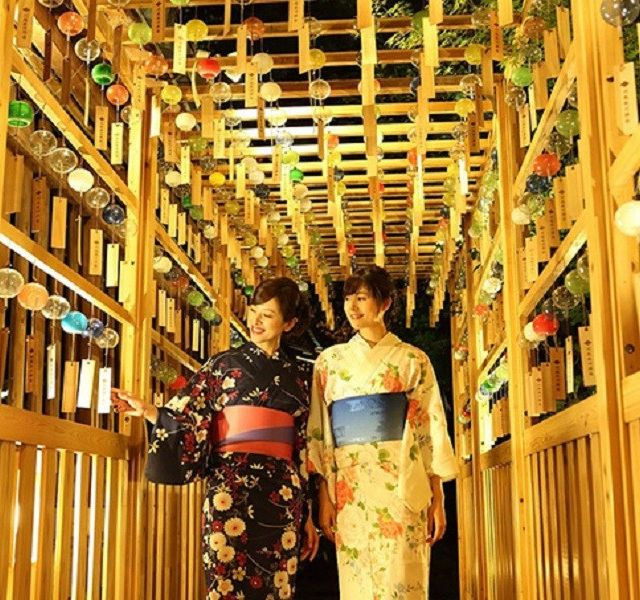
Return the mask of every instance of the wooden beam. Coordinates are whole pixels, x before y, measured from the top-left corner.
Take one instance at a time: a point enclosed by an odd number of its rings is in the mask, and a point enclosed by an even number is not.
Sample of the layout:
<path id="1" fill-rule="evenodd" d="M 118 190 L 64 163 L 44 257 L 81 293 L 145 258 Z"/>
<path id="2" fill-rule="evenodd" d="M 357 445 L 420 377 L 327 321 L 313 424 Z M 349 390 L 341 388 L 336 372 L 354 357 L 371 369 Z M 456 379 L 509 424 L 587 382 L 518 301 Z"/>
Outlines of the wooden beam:
<path id="1" fill-rule="evenodd" d="M 68 421 L 55 417 L 38 414 L 32 411 L 8 406 L 0 405 L 0 436 L 1 440 L 46 447 L 54 449 L 61 449 L 113 458 L 119 460 L 124 460 L 129 457 L 127 436 Z"/>

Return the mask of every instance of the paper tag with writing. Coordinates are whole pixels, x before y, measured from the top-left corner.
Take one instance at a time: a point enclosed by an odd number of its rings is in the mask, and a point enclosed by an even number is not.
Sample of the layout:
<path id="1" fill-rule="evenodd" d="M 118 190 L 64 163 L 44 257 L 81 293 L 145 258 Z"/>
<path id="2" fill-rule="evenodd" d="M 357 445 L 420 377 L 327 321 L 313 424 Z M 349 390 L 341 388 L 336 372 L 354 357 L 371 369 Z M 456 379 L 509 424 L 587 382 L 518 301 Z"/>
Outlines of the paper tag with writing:
<path id="1" fill-rule="evenodd" d="M 525 240 L 525 275 L 528 283 L 535 283 L 538 277 L 538 246 L 535 237 L 527 237 Z"/>
<path id="2" fill-rule="evenodd" d="M 565 354 L 566 376 L 566 391 L 568 395 L 575 391 L 574 378 L 574 361 L 573 338 L 572 336 L 568 336 L 565 340 Z"/>
<path id="3" fill-rule="evenodd" d="M 546 69 L 548 77 L 556 78 L 560 71 L 560 66 L 558 42 L 558 37 L 556 28 L 543 31 L 543 37 L 545 61 Z"/>
<path id="4" fill-rule="evenodd" d="M 191 166 L 190 151 L 190 147 L 188 143 L 183 143 L 180 148 L 180 173 L 181 177 L 180 182 L 182 184 L 187 184 L 190 182 L 191 174 Z"/>
<path id="5" fill-rule="evenodd" d="M 533 405 L 534 415 L 539 415 L 544 413 L 544 382 L 541 367 L 539 366 L 535 366 L 531 368 L 531 381 L 533 396 Z"/>
<path id="6" fill-rule="evenodd" d="M 282 163 L 283 151 L 281 145 L 275 145 L 273 149 L 272 156 L 272 183 L 277 184 L 280 182 L 282 175 Z"/>
<path id="7" fill-rule="evenodd" d="M 122 164 L 123 160 L 124 127 L 124 123 L 120 122 L 111 123 L 111 150 L 110 161 L 112 165 L 118 165 Z"/>
<path id="8" fill-rule="evenodd" d="M 98 105 L 95 109 L 95 115 L 94 144 L 96 149 L 106 151 L 108 147 L 109 117 L 109 111 L 108 106 L 102 105 Z"/>
<path id="9" fill-rule="evenodd" d="M 186 25 L 182 25 L 177 23 L 174 26 L 173 64 L 172 69 L 174 73 L 182 74 L 186 74 L 187 42 L 187 34 Z"/>
<path id="10" fill-rule="evenodd" d="M 102 367 L 99 369 L 98 390 L 98 414 L 108 414 L 111 409 L 111 399 L 112 377 L 112 369 L 109 367 Z"/>
<path id="11" fill-rule="evenodd" d="M 239 72 L 244 73 L 247 66 L 247 25 L 239 25 L 237 29 L 236 40 L 236 65 Z"/>
<path id="12" fill-rule="evenodd" d="M 96 364 L 95 360 L 89 359 L 83 359 L 81 364 L 78 388 L 77 404 L 77 408 L 91 408 L 91 403 L 93 392 L 93 384 Z"/>
<path id="13" fill-rule="evenodd" d="M 105 287 L 117 287 L 119 279 L 120 246 L 116 243 L 108 243 L 107 248 L 106 270 L 105 283 Z"/>
<path id="14" fill-rule="evenodd" d="M 165 24 L 165 15 L 164 0 L 152 0 L 151 5 L 151 18 L 152 40 L 154 42 L 164 42 Z"/>
<path id="15" fill-rule="evenodd" d="M 529 105 L 526 104 L 518 110 L 519 138 L 520 147 L 525 147 L 529 146 L 531 140 L 530 136 L 531 132 L 530 125 L 530 116 Z"/>
<path id="16" fill-rule="evenodd" d="M 215 118 L 212 125 L 213 127 L 213 144 L 214 158 L 224 158 L 225 156 L 226 131 L 224 118 Z"/>
<path id="17" fill-rule="evenodd" d="M 587 326 L 583 326 L 578 328 L 580 350 L 581 365 L 582 369 L 583 385 L 588 387 L 596 384 L 595 369 L 593 349 L 593 341 L 591 329 Z"/>
<path id="18" fill-rule="evenodd" d="M 554 389 L 553 370 L 552 365 L 548 362 L 544 362 L 540 364 L 543 383 L 543 409 L 545 413 L 556 412 L 556 403 L 554 395 Z"/>
<path id="19" fill-rule="evenodd" d="M 548 233 L 549 245 L 553 248 L 557 248 L 561 242 L 557 223 L 556 208 L 554 198 L 550 197 L 545 201 L 545 212 L 547 217 Z"/>
<path id="20" fill-rule="evenodd" d="M 305 73 L 311 69 L 310 60 L 310 26 L 307 21 L 298 31 L 298 44 L 299 56 L 298 60 L 299 66 L 299 73 Z"/>
<path id="21" fill-rule="evenodd" d="M 43 224 L 42 222 L 48 202 L 48 191 L 49 193 L 46 177 L 37 177 L 32 180 L 31 205 L 31 213 L 30 226 L 32 234 L 40 232 Z"/>
<path id="22" fill-rule="evenodd" d="M 566 179 L 563 177 L 555 177 L 553 181 L 553 194 L 555 205 L 556 224 L 559 231 L 570 229 L 569 213 L 568 215 L 566 188 Z"/>
<path id="23" fill-rule="evenodd" d="M 161 132 L 161 121 L 162 123 L 161 115 L 161 111 L 160 100 L 156 94 L 151 97 L 151 114 L 149 128 L 149 138 L 159 137 Z"/>
<path id="24" fill-rule="evenodd" d="M 18 19 L 16 35 L 16 46 L 19 48 L 25 48 L 29 49 L 31 45 L 33 27 L 34 7 L 34 0 L 20 0 L 18 3 Z"/>
<path id="25" fill-rule="evenodd" d="M 247 63 L 245 77 L 245 107 L 256 107 L 258 100 L 258 81 L 257 66 L 252 63 Z"/>
<path id="26" fill-rule="evenodd" d="M 88 270 L 88 274 L 97 276 L 102 275 L 103 269 L 103 231 L 100 229 L 90 229 L 89 251 L 90 251 Z"/>
<path id="27" fill-rule="evenodd" d="M 30 335 L 27 335 L 25 341 L 25 363 L 24 386 L 24 393 L 33 393 L 35 390 L 36 364 L 35 366 L 36 354 L 36 345 L 34 337 Z"/>
<path id="28" fill-rule="evenodd" d="M 176 302 L 174 298 L 166 298 L 166 329 L 168 333 L 175 333 L 176 321 L 175 306 Z"/>
<path id="29" fill-rule="evenodd" d="M 615 78 L 616 95 L 617 99 L 618 126 L 621 132 L 626 135 L 630 135 L 634 133 L 638 126 L 638 106 L 635 79 L 635 70 L 633 62 L 627 62 L 619 68 Z"/>
<path id="30" fill-rule="evenodd" d="M 55 399 L 57 382 L 56 378 L 57 354 L 57 344 L 54 343 L 47 346 L 46 351 L 46 374 L 46 399 L 51 400 Z"/>
<path id="31" fill-rule="evenodd" d="M 565 360 L 565 353 L 563 348 L 559 347 L 549 347 L 550 358 L 550 362 L 552 369 L 553 393 L 554 400 L 559 401 L 565 400 L 566 396 Z"/>
<path id="32" fill-rule="evenodd" d="M 163 127 L 163 136 L 164 158 L 166 162 L 177 163 L 179 158 L 177 135 L 177 131 L 175 123 L 175 119 L 170 119 L 165 121 Z"/>
<path id="33" fill-rule="evenodd" d="M 304 0 L 288 0 L 288 31 L 296 31 L 302 27 L 304 20 Z"/>
<path id="34" fill-rule="evenodd" d="M 498 22 L 497 14 L 495 11 L 491 11 L 490 16 L 491 49 L 491 56 L 494 61 L 502 61 L 504 58 L 504 41 L 502 29 Z"/>

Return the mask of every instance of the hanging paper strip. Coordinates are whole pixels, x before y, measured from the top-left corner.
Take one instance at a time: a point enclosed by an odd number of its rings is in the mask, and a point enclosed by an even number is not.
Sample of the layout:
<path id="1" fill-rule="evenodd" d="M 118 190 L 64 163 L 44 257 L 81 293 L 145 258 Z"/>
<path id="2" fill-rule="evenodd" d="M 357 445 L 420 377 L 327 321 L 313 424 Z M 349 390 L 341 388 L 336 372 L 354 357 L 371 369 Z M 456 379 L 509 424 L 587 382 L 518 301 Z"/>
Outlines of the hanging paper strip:
<path id="1" fill-rule="evenodd" d="M 37 177 L 32 180 L 31 193 L 31 210 L 30 229 L 32 233 L 36 233 L 40 232 L 43 224 L 43 217 L 45 214 L 46 206 L 48 205 L 49 193 L 46 177 Z"/>
<path id="2" fill-rule="evenodd" d="M 196 76 L 197 70 L 196 71 L 197 63 L 197 56 L 195 61 L 194 59 L 192 66 L 190 80 L 191 78 L 191 85 L 193 101 L 196 107 L 199 108 L 201 104 L 200 98 L 198 92 L 197 80 Z"/>
<path id="3" fill-rule="evenodd" d="M 89 257 L 88 274 L 94 276 L 102 275 L 103 269 L 103 231 L 100 229 L 90 229 L 89 244 Z"/>
<path id="4" fill-rule="evenodd" d="M 167 232 L 170 237 L 175 238 L 177 237 L 178 229 L 178 205 L 175 203 L 169 203 L 168 214 Z"/>
<path id="5" fill-rule="evenodd" d="M 377 64 L 377 52 L 376 43 L 375 28 L 373 25 L 361 30 L 361 40 L 362 64 L 374 65 Z"/>
<path id="6" fill-rule="evenodd" d="M 186 235 L 187 227 L 186 219 L 187 213 L 182 211 L 178 213 L 177 226 L 177 235 L 176 242 L 180 247 L 186 243 Z"/>
<path id="7" fill-rule="evenodd" d="M 423 27 L 423 49 L 425 56 L 426 66 L 433 67 L 439 67 L 438 33 L 437 26 L 433 24 L 427 16 L 422 19 Z"/>
<path id="8" fill-rule="evenodd" d="M 221 159 L 225 157 L 225 151 L 226 135 L 225 122 L 223 117 L 219 117 L 212 120 L 213 131 L 213 146 L 214 158 L 219 158 Z"/>
<path id="9" fill-rule="evenodd" d="M 190 182 L 191 176 L 191 168 L 190 147 L 188 143 L 183 143 L 180 148 L 180 176 L 181 174 L 180 183 L 182 184 L 186 184 Z"/>
<path id="10" fill-rule="evenodd" d="M 95 360 L 89 359 L 83 359 L 81 365 L 79 379 L 77 401 L 76 408 L 91 408 L 93 392 L 93 383 L 95 375 L 95 368 L 96 364 Z"/>
<path id="11" fill-rule="evenodd" d="M 122 44 L 123 26 L 119 25 L 114 29 L 113 46 L 113 51 L 111 63 L 112 63 L 112 68 L 114 73 L 120 73 L 120 68 L 121 52 Z"/>
<path id="12" fill-rule="evenodd" d="M 201 97 L 201 127 L 202 125 L 201 134 L 204 139 L 214 139 L 213 112 L 213 98 L 209 95 L 205 95 Z"/>
<path id="13" fill-rule="evenodd" d="M 63 60 L 62 87 L 60 97 L 60 101 L 63 106 L 68 105 L 70 100 L 71 86 L 71 60 Z"/>
<path id="14" fill-rule="evenodd" d="M 564 59 L 568 56 L 569 48 L 571 43 L 570 28 L 570 14 L 569 9 L 558 6 L 556 10 L 557 28 L 560 57 Z"/>
<path id="15" fill-rule="evenodd" d="M 545 62 L 547 73 L 547 77 L 557 77 L 560 71 L 559 45 L 557 32 L 555 29 L 549 31 L 545 30 L 543 33 Z"/>
<path id="16" fill-rule="evenodd" d="M 299 73 L 303 73 L 309 71 L 311 67 L 310 62 L 310 26 L 307 21 L 298 31 L 299 64 Z"/>
<path id="17" fill-rule="evenodd" d="M 302 26 L 304 22 L 304 0 L 289 0 L 288 5 L 288 31 L 298 31 Z"/>
<path id="18" fill-rule="evenodd" d="M 247 63 L 245 73 L 245 107 L 252 108 L 257 106 L 258 98 L 258 81 L 257 66 L 252 63 Z"/>
<path id="19" fill-rule="evenodd" d="M 95 125 L 94 138 L 94 144 L 96 149 L 101 150 L 108 150 L 109 110 L 107 106 L 103 105 L 102 106 L 98 105 L 95 110 L 95 117 L 94 121 Z"/>
<path id="20" fill-rule="evenodd" d="M 54 400 L 56 396 L 57 380 L 57 344 L 54 343 L 47 346 L 46 351 L 46 400 Z"/>
<path id="21" fill-rule="evenodd" d="M 317 124 L 317 136 L 318 152 L 318 156 L 321 161 L 324 161 L 325 157 L 326 150 L 325 145 L 325 131 L 324 120 L 320 119 Z"/>
<path id="22" fill-rule="evenodd" d="M 182 74 L 186 74 L 187 43 L 187 35 L 186 26 L 181 24 L 174 24 L 174 44 L 173 65 L 172 69 L 174 73 Z"/>
<path id="23" fill-rule="evenodd" d="M 134 67 L 132 73 L 131 106 L 141 111 L 145 109 L 145 96 L 146 88 L 145 67 L 143 62 L 137 62 Z"/>
<path id="24" fill-rule="evenodd" d="M 18 3 L 18 15 L 16 37 L 16 47 L 23 48 L 29 49 L 31 46 L 33 28 L 34 8 L 34 0 L 20 0 Z"/>
<path id="25" fill-rule="evenodd" d="M 236 41 L 236 54 L 237 52 L 236 60 L 237 62 L 236 67 L 240 73 L 244 73 L 247 65 L 247 29 L 246 25 L 240 25 L 237 30 Z"/>
<path id="26" fill-rule="evenodd" d="M 265 102 L 263 98 L 259 95 L 257 106 L 257 119 L 258 139 L 263 140 L 265 139 Z"/>
<path id="27" fill-rule="evenodd" d="M 61 411 L 65 413 L 71 413 L 75 412 L 77 397 L 78 383 L 79 367 L 79 363 L 75 361 L 66 361 L 64 366 L 62 400 Z"/>
<path id="28" fill-rule="evenodd" d="M 131 108 L 129 120 L 129 133 L 128 137 L 129 141 L 128 153 L 127 184 L 130 189 L 137 199 L 140 197 L 141 186 L 142 152 L 142 114 L 139 109 Z M 124 125 L 120 124 L 124 130 Z"/>
<path id="29" fill-rule="evenodd" d="M 235 178 L 235 148 L 233 143 L 230 143 L 228 147 L 228 178 L 230 182 L 233 182 Z"/>
<path id="30" fill-rule="evenodd" d="M 62 249 L 66 248 L 67 222 L 67 199 L 64 197 L 54 196 L 52 202 L 51 224 L 50 239 L 50 247 L 53 249 Z"/>
<path id="31" fill-rule="evenodd" d="M 175 119 L 166 119 L 163 124 L 163 131 L 164 135 L 163 138 L 164 158 L 167 163 L 177 163 L 179 159 L 177 133 Z"/>
<path id="32" fill-rule="evenodd" d="M 111 123 L 111 148 L 110 161 L 112 165 L 118 165 L 122 164 L 123 160 L 124 125 L 123 123 L 119 122 Z"/>
<path id="33" fill-rule="evenodd" d="M 119 276 L 120 245 L 115 243 L 111 243 L 107 245 L 106 271 L 105 278 L 105 287 L 117 287 Z"/>
<path id="34" fill-rule="evenodd" d="M 202 205 L 202 169 L 198 166 L 194 164 L 189 167 L 191 171 L 191 201 L 193 205 Z"/>
<path id="35" fill-rule="evenodd" d="M 493 60 L 498 61 L 504 60 L 504 43 L 503 32 L 498 20 L 498 16 L 496 11 L 491 11 L 490 16 L 491 51 L 491 56 Z"/>
<path id="36" fill-rule="evenodd" d="M 278 144 L 274 146 L 272 154 L 272 183 L 277 185 L 280 181 L 282 176 L 282 161 L 283 151 L 281 145 Z"/>
<path id="37" fill-rule="evenodd" d="M 243 163 L 239 163 L 236 170 L 236 198 L 240 199 L 244 197 L 246 186 L 246 179 L 245 166 Z"/>
<path id="38" fill-rule="evenodd" d="M 615 84 L 617 104 L 617 120 L 618 126 L 621 132 L 626 135 L 631 135 L 637 130 L 638 124 L 638 111 L 637 94 L 635 78 L 635 68 L 633 62 L 627 62 L 619 67 L 615 76 Z"/>
<path id="39" fill-rule="evenodd" d="M 98 414 L 109 414 L 111 410 L 111 399 L 112 377 L 112 369 L 109 367 L 102 367 L 99 369 L 98 386 L 98 395 L 97 408 Z"/>
<path id="40" fill-rule="evenodd" d="M 151 115 L 149 129 L 149 137 L 152 138 L 160 136 L 161 130 L 161 115 L 160 100 L 156 94 L 151 97 Z"/>
<path id="41" fill-rule="evenodd" d="M 151 7 L 151 17 L 152 41 L 155 42 L 160 43 L 164 41 L 165 29 L 165 13 L 164 0 L 152 0 Z"/>

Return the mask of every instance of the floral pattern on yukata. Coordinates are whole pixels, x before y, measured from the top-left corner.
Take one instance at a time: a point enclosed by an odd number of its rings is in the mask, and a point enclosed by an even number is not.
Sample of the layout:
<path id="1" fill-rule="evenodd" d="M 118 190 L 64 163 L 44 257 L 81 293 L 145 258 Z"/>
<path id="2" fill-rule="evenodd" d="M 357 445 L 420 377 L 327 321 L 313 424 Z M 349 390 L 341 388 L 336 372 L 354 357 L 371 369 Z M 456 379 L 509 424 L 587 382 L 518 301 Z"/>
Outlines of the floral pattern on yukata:
<path id="1" fill-rule="evenodd" d="M 306 447 L 306 428 L 309 404 L 307 379 L 296 363 L 284 351 L 269 357 L 253 344 L 249 343 L 238 349 L 222 353 L 212 358 L 192 377 L 187 386 L 159 410 L 159 417 L 151 432 L 146 473 L 149 479 L 158 483 L 185 484 L 197 478 L 206 478 L 207 488 L 202 514 L 202 554 L 208 590 L 208 600 L 277 600 L 294 596 L 301 525 L 307 496 Z M 216 453 L 210 431 L 215 414 L 226 406 L 237 405 L 261 406 L 286 412 L 294 417 L 296 433 L 293 461 L 260 454 L 234 452 Z"/>
<path id="2" fill-rule="evenodd" d="M 337 508 L 336 546 L 338 559 L 341 598 L 363 600 L 425 600 L 428 596 L 429 548 L 426 543 L 426 516 L 430 498 L 429 475 L 436 474 L 446 481 L 456 476 L 457 464 L 447 432 L 444 412 L 436 380 L 428 357 L 420 350 L 402 342 L 394 334 L 388 334 L 372 349 L 358 334 L 346 344 L 337 345 L 324 351 L 317 360 L 314 372 L 311 409 L 308 427 L 308 471 L 321 474 L 328 482 L 329 493 Z M 348 397 L 386 392 L 406 392 L 408 400 L 407 418 L 402 440 L 334 447 L 329 408 L 332 402 Z M 349 370 L 346 365 L 358 365 L 358 370 Z"/>

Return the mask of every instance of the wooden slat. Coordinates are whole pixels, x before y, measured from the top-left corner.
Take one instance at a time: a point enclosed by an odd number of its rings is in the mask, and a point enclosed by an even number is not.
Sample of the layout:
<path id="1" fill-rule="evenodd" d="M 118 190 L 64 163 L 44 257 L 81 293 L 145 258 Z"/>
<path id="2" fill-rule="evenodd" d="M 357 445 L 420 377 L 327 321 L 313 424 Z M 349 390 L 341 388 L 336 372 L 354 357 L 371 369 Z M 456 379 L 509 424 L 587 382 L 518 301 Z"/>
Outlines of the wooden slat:
<path id="1" fill-rule="evenodd" d="M 571 558 L 570 562 L 571 572 L 571 598 L 579 598 L 583 597 L 584 583 L 584 569 L 581 533 L 582 523 L 580 504 L 582 495 L 578 473 L 578 468 L 576 458 L 576 443 L 573 440 L 566 445 L 567 451 L 567 481 L 569 493 L 569 506 L 573 507 L 569 512 L 569 522 L 570 526 L 569 531 Z"/>
<path id="2" fill-rule="evenodd" d="M 569 495 L 567 487 L 565 451 L 565 446 L 561 444 L 550 450 L 555 452 L 556 491 L 557 495 L 559 549 L 560 575 L 562 587 L 561 598 L 570 599 L 570 564 L 569 535 L 568 531 L 569 523 Z"/>
<path id="3" fill-rule="evenodd" d="M 592 490 L 589 479 L 588 469 L 589 453 L 588 442 L 586 438 L 579 438 L 576 443 L 577 447 L 577 453 L 576 457 L 579 482 L 581 493 L 579 504 L 580 522 L 580 531 L 582 543 L 582 560 L 584 567 L 584 584 L 586 590 L 597 590 L 597 584 L 596 571 L 597 573 L 595 538 L 593 518 L 593 505 Z"/>
<path id="4" fill-rule="evenodd" d="M 92 575 L 88 582 L 87 597 L 91 600 L 100 600 L 100 588 L 103 542 L 104 538 L 105 508 L 106 459 L 101 456 L 92 456 L 92 463 L 91 467 L 92 475 L 92 490 L 91 505 L 93 508 L 93 533 L 89 555 Z"/>
<path id="5" fill-rule="evenodd" d="M 39 488 L 40 498 L 40 514 L 38 522 L 38 537 L 37 560 L 32 571 L 32 588 L 34 592 L 33 598 L 37 600 L 49 600 L 51 592 L 53 577 L 53 567 L 51 558 L 54 554 L 54 547 L 56 495 L 56 485 L 58 450 L 43 448 L 42 453 L 42 468 Z"/>
<path id="6" fill-rule="evenodd" d="M 78 533 L 77 538 L 74 542 L 74 568 L 76 573 L 75 590 L 73 596 L 79 600 L 85 600 L 87 588 L 87 565 L 88 543 L 89 508 L 90 464 L 90 457 L 86 454 L 77 455 L 76 460 L 81 463 L 76 473 L 80 476 L 80 484 L 76 484 L 78 493 L 75 499 L 74 525 Z"/>
<path id="7" fill-rule="evenodd" d="M 53 591 L 52 596 L 54 600 L 65 600 L 71 595 L 72 543 L 73 500 L 75 477 L 74 453 L 68 450 L 62 450 L 60 456 L 58 474 L 58 485 L 57 490 L 55 540 L 53 567 Z"/>
<path id="8" fill-rule="evenodd" d="M 597 395 L 593 396 L 573 405 L 566 409 L 525 430 L 525 436 L 524 445 L 526 454 L 539 452 L 547 448 L 589 435 L 599 429 L 597 402 Z"/>
<path id="9" fill-rule="evenodd" d="M 71 451 L 91 453 L 119 458 L 126 458 L 128 454 L 127 449 L 127 436 L 106 431 L 44 415 L 39 415 L 27 410 L 4 406 L 0 406 L 0 439 L 20 442 L 33 445 L 40 445 L 51 448 L 66 449 Z"/>
<path id="10" fill-rule="evenodd" d="M 630 572 L 633 578 L 631 588 L 637 590 L 640 588 L 640 573 L 638 567 L 638 557 L 640 557 L 640 535 L 636 535 L 640 528 L 640 420 L 637 419 L 629 423 L 628 427 L 629 439 L 629 456 L 631 487 L 630 517 L 633 521 L 633 530 L 636 534 L 631 542 L 628 560 L 630 567 Z"/>
<path id="11" fill-rule="evenodd" d="M 14 546 L 14 517 L 17 504 L 17 483 L 19 456 L 16 444 L 5 442 L 0 442 L 0 478 L 4 483 L 0 488 L 0 505 L 4 508 L 0 513 L 0 534 L 6 543 L 0 544 L 0 589 L 8 590 L 13 576 L 12 562 Z"/>
<path id="12" fill-rule="evenodd" d="M 593 515 L 599 515 L 603 514 L 604 508 L 603 488 L 602 481 L 597 475 L 602 468 L 601 461 L 600 436 L 595 434 L 590 440 L 589 447 L 589 453 L 587 456 L 587 464 L 590 474 L 591 482 L 590 489 L 593 496 Z M 596 555 L 594 569 L 594 573 L 597 583 L 596 585 L 597 595 L 603 598 L 607 596 L 608 591 L 608 577 L 606 555 L 606 548 L 605 531 L 598 518 L 594 518 L 594 533 L 592 541 Z"/>
<path id="13" fill-rule="evenodd" d="M 20 472 L 18 494 L 19 518 L 16 536 L 13 590 L 14 598 L 30 598 L 31 547 L 33 534 L 34 500 L 34 486 L 36 478 L 36 446 L 25 445 L 20 448 L 20 455 L 19 466 Z"/>

